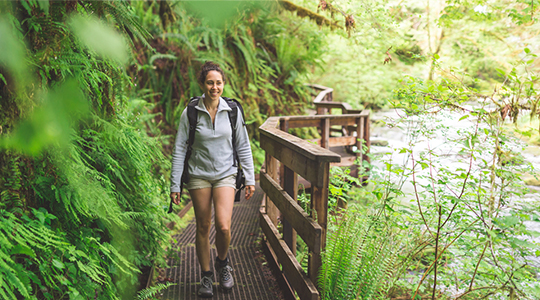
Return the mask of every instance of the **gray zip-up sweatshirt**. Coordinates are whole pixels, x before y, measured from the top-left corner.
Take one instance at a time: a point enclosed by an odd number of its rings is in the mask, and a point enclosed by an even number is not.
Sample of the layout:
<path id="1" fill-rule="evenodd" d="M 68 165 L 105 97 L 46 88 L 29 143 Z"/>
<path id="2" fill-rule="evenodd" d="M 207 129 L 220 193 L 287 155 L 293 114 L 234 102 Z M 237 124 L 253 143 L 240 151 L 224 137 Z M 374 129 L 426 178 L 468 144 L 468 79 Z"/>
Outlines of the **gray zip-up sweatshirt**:
<path id="1" fill-rule="evenodd" d="M 217 180 L 237 173 L 237 167 L 233 166 L 232 130 L 227 111 L 232 111 L 224 99 L 220 98 L 214 125 L 209 114 L 203 102 L 204 94 L 195 108 L 199 111 L 192 153 L 188 163 L 189 176 L 209 180 Z M 172 159 L 171 186 L 171 192 L 180 192 L 180 181 L 182 177 L 189 135 L 189 123 L 186 107 L 181 116 Z M 249 139 L 242 115 L 239 110 L 236 127 L 236 145 L 238 156 L 246 178 L 245 185 L 255 185 L 254 167 Z"/>

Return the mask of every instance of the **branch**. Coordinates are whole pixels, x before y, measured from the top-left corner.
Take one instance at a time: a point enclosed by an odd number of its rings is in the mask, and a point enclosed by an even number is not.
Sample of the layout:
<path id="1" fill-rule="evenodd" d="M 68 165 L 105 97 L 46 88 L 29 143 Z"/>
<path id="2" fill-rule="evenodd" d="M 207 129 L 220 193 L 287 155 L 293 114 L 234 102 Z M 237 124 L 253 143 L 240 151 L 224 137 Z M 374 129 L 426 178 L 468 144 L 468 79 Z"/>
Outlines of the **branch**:
<path id="1" fill-rule="evenodd" d="M 421 285 L 425 279 L 427 275 L 433 266 L 447 249 L 464 233 L 468 230 L 468 228 L 475 224 L 478 220 L 476 220 L 473 222 L 459 233 L 448 245 L 444 247 L 440 254 L 436 257 L 433 263 L 427 268 L 422 277 L 420 282 L 419 283 L 414 295 L 411 299 L 416 299 L 419 289 Z"/>
<path id="2" fill-rule="evenodd" d="M 413 181 L 413 185 L 418 206 L 420 214 L 425 225 L 427 230 L 429 231 L 432 236 L 433 234 L 433 232 L 431 231 L 422 211 L 420 200 L 418 194 L 415 172 L 415 160 L 412 151 L 411 152 L 411 157 L 413 165 L 412 168 Z"/>

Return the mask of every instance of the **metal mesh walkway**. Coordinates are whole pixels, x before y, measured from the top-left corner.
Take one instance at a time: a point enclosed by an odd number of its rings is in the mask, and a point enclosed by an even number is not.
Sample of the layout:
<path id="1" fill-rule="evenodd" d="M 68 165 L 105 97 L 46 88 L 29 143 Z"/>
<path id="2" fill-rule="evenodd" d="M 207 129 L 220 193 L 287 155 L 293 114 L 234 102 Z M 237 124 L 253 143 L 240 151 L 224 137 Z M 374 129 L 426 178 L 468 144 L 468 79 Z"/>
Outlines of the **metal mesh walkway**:
<path id="1" fill-rule="evenodd" d="M 243 196 L 241 201 L 235 204 L 233 212 L 231 230 L 232 234 L 229 252 L 229 258 L 234 269 L 233 275 L 235 280 L 235 286 L 230 292 L 226 293 L 217 288 L 218 284 L 214 283 L 214 299 L 241 300 L 276 300 L 283 299 L 277 283 L 273 280 L 270 270 L 263 263 L 263 257 L 261 248 L 258 241 L 262 235 L 259 223 L 258 213 L 262 199 L 263 193 L 257 184 L 255 195 L 247 202 Z M 181 300 L 198 299 L 197 294 L 201 272 L 195 249 L 195 219 L 193 219 L 180 235 L 176 236 L 179 262 L 169 261 L 170 268 L 166 270 L 166 277 L 173 279 L 176 284 L 165 291 L 161 299 Z M 214 245 L 215 231 L 212 225 L 210 236 L 210 243 Z M 212 263 L 217 254 L 214 246 L 211 251 Z"/>

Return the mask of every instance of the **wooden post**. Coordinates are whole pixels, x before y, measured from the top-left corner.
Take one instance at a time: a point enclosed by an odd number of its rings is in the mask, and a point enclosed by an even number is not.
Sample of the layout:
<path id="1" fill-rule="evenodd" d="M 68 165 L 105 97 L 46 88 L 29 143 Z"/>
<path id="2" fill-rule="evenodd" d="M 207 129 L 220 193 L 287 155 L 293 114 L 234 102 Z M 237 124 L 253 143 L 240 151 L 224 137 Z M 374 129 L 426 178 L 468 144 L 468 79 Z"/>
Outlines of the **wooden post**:
<path id="1" fill-rule="evenodd" d="M 321 107 L 317 107 L 317 115 L 323 115 L 327 114 L 328 110 L 327 108 Z"/>
<path id="2" fill-rule="evenodd" d="M 325 118 L 321 119 L 321 147 L 328 149 L 329 147 L 330 127 L 330 119 L 328 118 Z"/>
<path id="3" fill-rule="evenodd" d="M 285 167 L 283 181 L 283 189 L 295 200 L 297 200 L 298 188 L 298 176 L 294 171 L 287 167 Z M 283 231 L 283 238 L 291 250 L 294 255 L 296 255 L 296 250 L 297 234 L 291 225 L 289 221 L 282 217 Z"/>
<path id="4" fill-rule="evenodd" d="M 332 102 L 333 100 L 333 92 L 330 92 L 326 94 L 325 99 L 326 97 L 325 101 Z"/>
<path id="5" fill-rule="evenodd" d="M 365 128 L 364 127 L 364 119 L 363 117 L 359 117 L 358 119 L 357 117 L 356 134 L 356 143 L 357 151 L 355 154 L 357 159 L 360 158 L 359 162 L 360 162 L 359 166 L 355 166 L 355 171 L 353 175 L 358 178 L 360 177 L 360 174 L 363 170 L 363 161 L 364 157 L 362 154 L 362 149 Z"/>
<path id="6" fill-rule="evenodd" d="M 363 156 L 363 160 L 370 162 L 370 158 L 366 155 L 369 153 L 370 145 L 370 117 L 368 113 L 363 119 L 364 119 L 364 123 L 363 136 L 362 136 L 365 142 L 367 149 L 366 153 Z"/>
<path id="7" fill-rule="evenodd" d="M 312 183 L 311 206 L 311 217 L 316 218 L 317 223 L 322 227 L 321 242 L 321 247 L 320 251 L 316 251 L 319 253 L 323 251 L 325 247 L 326 240 L 327 224 L 328 204 L 329 168 L 331 163 L 325 162 L 320 164 L 320 173 L 323 178 L 322 185 L 319 186 Z M 317 286 L 317 280 L 320 268 L 322 264 L 321 255 L 314 253 L 310 248 L 310 255 L 308 265 L 308 276 Z"/>
<path id="8" fill-rule="evenodd" d="M 370 146 L 370 120 L 369 113 L 362 119 L 364 120 L 363 133 L 362 138 L 363 136 L 364 143 L 367 148 L 366 147 L 366 152 L 363 154 L 362 161 L 367 161 L 369 164 L 370 160 L 370 159 L 368 155 L 369 154 Z M 362 179 L 362 183 L 363 182 L 367 181 L 369 177 L 365 175 Z M 365 170 L 368 171 L 370 170 Z"/>
<path id="9" fill-rule="evenodd" d="M 268 154 L 266 154 L 266 158 L 265 163 L 266 167 L 266 171 L 269 176 L 274 179 L 277 179 L 278 175 L 277 165 L 278 161 L 275 158 Z M 277 228 L 277 218 L 279 214 L 279 210 L 271 200 L 271 199 L 266 198 L 265 205 L 266 208 L 266 212 L 273 223 Z"/>
<path id="10" fill-rule="evenodd" d="M 296 173 L 281 163 L 280 170 L 280 178 L 281 180 L 280 185 L 292 198 L 296 200 L 297 190 L 297 178 Z M 296 255 L 296 231 L 292 227 L 289 221 L 285 219 L 283 215 L 281 217 L 281 222 L 283 226 L 283 238 L 294 255 Z M 280 123 L 280 130 L 287 133 L 289 128 L 288 121 L 282 120 Z M 294 184 L 296 181 L 296 185 Z"/>
<path id="11" fill-rule="evenodd" d="M 356 142 L 357 152 L 355 153 L 356 157 L 361 157 L 363 160 L 362 151 L 362 147 L 364 136 L 364 119 L 363 117 L 359 117 L 356 121 L 357 125 L 356 132 Z"/>

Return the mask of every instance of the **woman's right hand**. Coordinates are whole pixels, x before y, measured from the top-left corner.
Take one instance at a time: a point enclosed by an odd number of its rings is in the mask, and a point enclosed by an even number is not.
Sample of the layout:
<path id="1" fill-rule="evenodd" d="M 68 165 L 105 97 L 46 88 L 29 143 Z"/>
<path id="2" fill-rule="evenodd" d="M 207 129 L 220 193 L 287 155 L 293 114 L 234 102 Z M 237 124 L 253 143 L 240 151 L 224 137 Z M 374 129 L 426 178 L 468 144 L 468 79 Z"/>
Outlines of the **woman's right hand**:
<path id="1" fill-rule="evenodd" d="M 172 192 L 170 195 L 170 197 L 174 204 L 179 205 L 180 203 L 181 197 L 181 193 L 179 192 Z"/>

